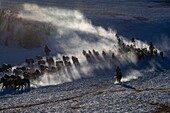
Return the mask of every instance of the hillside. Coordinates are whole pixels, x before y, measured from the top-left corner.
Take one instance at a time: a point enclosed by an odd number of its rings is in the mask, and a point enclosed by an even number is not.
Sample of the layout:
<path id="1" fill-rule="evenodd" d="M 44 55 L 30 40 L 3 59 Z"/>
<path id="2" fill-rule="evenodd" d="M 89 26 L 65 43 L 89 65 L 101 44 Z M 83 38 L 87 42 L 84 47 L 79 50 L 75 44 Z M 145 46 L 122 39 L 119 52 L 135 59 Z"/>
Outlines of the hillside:
<path id="1" fill-rule="evenodd" d="M 1 0 L 0 5 L 1 12 L 0 13 L 1 26 L 0 33 L 0 66 L 4 63 L 9 63 L 13 65 L 12 70 L 19 66 L 27 66 L 25 59 L 31 58 L 35 60 L 34 65 L 29 67 L 37 70 L 38 64 L 35 57 L 39 55 L 46 59 L 45 53 L 43 49 L 44 45 L 48 45 L 51 50 L 50 56 L 56 61 L 62 60 L 63 55 L 71 57 L 75 56 L 79 59 L 80 65 L 76 66 L 72 60 L 70 68 L 65 67 L 61 70 L 51 73 L 46 72 L 36 79 L 31 80 L 31 87 L 23 90 L 5 89 L 0 89 L 0 112 L 76 112 L 103 112 L 122 113 L 126 112 L 135 113 L 166 113 L 170 112 L 170 52 L 169 46 L 170 40 L 170 12 L 169 2 L 165 0 L 142 0 L 139 2 L 132 0 L 97 0 L 86 1 L 82 0 L 77 1 L 71 0 L 61 1 L 63 0 L 50 0 L 50 2 L 46 0 Z M 158 55 L 148 56 L 141 60 L 137 52 L 145 48 L 149 51 L 149 44 L 151 41 L 158 52 Z M 124 51 L 118 43 L 118 35 L 126 46 L 125 50 L 132 44 L 131 39 L 135 37 L 135 49 Z M 116 83 L 115 69 L 119 65 L 123 73 L 122 84 Z M 91 51 L 90 60 L 83 53 L 83 49 L 87 52 Z M 159 54 L 162 50 L 164 53 L 164 59 Z M 106 52 L 106 57 L 101 53 L 104 51 Z M 99 52 L 98 56 L 92 50 Z M 0 77 L 5 76 L 1 72 Z"/>

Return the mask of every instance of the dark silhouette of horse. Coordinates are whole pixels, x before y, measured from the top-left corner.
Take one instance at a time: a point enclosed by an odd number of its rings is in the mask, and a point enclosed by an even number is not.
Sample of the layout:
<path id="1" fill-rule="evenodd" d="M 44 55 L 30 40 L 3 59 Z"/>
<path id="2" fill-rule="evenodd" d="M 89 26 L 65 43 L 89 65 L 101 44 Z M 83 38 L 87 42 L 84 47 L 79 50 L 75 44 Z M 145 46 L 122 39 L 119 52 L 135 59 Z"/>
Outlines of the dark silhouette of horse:
<path id="1" fill-rule="evenodd" d="M 51 57 L 50 57 L 46 59 L 46 61 L 49 65 L 50 66 L 54 65 L 54 59 Z"/>
<path id="2" fill-rule="evenodd" d="M 70 60 L 71 59 L 67 56 L 63 56 L 63 61 L 65 62 Z"/>
<path id="3" fill-rule="evenodd" d="M 93 49 L 93 53 L 97 58 L 99 56 L 99 52 Z"/>
<path id="4" fill-rule="evenodd" d="M 47 63 L 43 60 L 39 60 L 38 63 L 39 67 L 41 65 L 45 65 Z"/>
<path id="5" fill-rule="evenodd" d="M 104 51 L 102 51 L 102 56 L 105 57 L 106 56 L 106 52 Z"/>
<path id="6" fill-rule="evenodd" d="M 41 72 L 43 72 L 47 71 L 47 70 L 49 67 L 45 65 L 40 65 L 39 68 Z"/>
<path id="7" fill-rule="evenodd" d="M 66 67 L 70 67 L 71 66 L 71 62 L 69 61 L 68 61 L 64 62 L 64 63 Z"/>
<path id="8" fill-rule="evenodd" d="M 56 61 L 56 66 L 58 70 L 62 69 L 64 66 L 64 65 L 63 61 Z"/>
<path id="9" fill-rule="evenodd" d="M 23 91 L 23 87 L 30 87 L 30 80 L 27 78 L 22 78 L 24 79 L 20 79 L 17 83 L 19 83 L 17 85 L 19 86 L 18 90 L 19 88 L 20 90 L 20 86 Z M 15 86 L 16 86 L 16 85 L 15 84 Z"/>
<path id="10" fill-rule="evenodd" d="M 24 71 L 28 69 L 24 66 L 20 67 L 16 67 L 17 70 L 21 70 Z"/>
<path id="11" fill-rule="evenodd" d="M 15 80 L 14 78 L 14 83 L 15 89 L 20 90 L 21 89 L 22 91 L 24 87 L 30 87 L 30 82 L 28 78 L 26 78 L 20 79 L 22 78 L 18 79 L 16 78 Z"/>
<path id="12" fill-rule="evenodd" d="M 84 49 L 83 52 L 82 52 L 85 57 L 87 53 Z"/>
<path id="13" fill-rule="evenodd" d="M 92 54 L 90 50 L 89 49 L 89 53 L 87 53 L 84 49 L 82 53 L 83 53 L 83 54 L 86 58 L 89 63 L 91 60 L 91 58 Z"/>
<path id="14" fill-rule="evenodd" d="M 31 59 L 25 59 L 25 61 L 29 66 L 34 64 L 34 59 L 30 58 Z"/>
<path id="15" fill-rule="evenodd" d="M 16 75 L 22 75 L 24 71 L 20 69 L 17 69 L 17 68 L 13 70 L 13 73 Z"/>
<path id="16" fill-rule="evenodd" d="M 7 69 L 11 69 L 12 67 L 12 65 L 10 64 L 4 64 L 1 66 Z"/>
<path id="17" fill-rule="evenodd" d="M 57 68 L 53 66 L 46 71 L 49 73 L 53 73 L 57 72 Z"/>
<path id="18" fill-rule="evenodd" d="M 74 56 L 72 56 L 72 58 L 73 64 L 77 66 L 78 65 L 80 65 L 78 58 Z"/>
<path id="19" fill-rule="evenodd" d="M 36 58 L 38 61 L 43 59 L 43 57 L 39 55 L 37 56 L 36 57 Z"/>
<path id="20" fill-rule="evenodd" d="M 2 85 L 2 89 L 4 89 L 4 86 L 6 88 L 10 88 L 8 87 L 20 90 L 21 87 L 23 89 L 24 85 L 25 87 L 28 86 L 30 87 L 30 83 L 29 79 L 25 78 L 22 79 L 20 76 L 17 76 L 13 75 L 9 76 L 5 75 L 7 76 L 2 77 L 0 83 L 4 84 Z"/>
<path id="21" fill-rule="evenodd" d="M 70 58 L 67 56 L 63 56 L 63 61 L 66 67 L 70 67 L 71 65 Z"/>
<path id="22" fill-rule="evenodd" d="M 89 55 L 92 55 L 92 53 L 89 49 L 88 51 Z"/>
<path id="23" fill-rule="evenodd" d="M 26 70 L 23 74 L 23 77 L 29 79 L 36 79 L 43 74 L 39 69 L 35 69 L 37 70 L 27 71 Z"/>
<path id="24" fill-rule="evenodd" d="M 2 77 L 0 81 L 0 83 L 4 84 L 2 85 L 2 89 L 4 89 L 4 86 L 5 88 L 12 87 L 13 81 L 6 79 L 8 78 Z"/>
<path id="25" fill-rule="evenodd" d="M 3 64 L 1 68 L 0 66 L 0 72 L 4 73 L 9 71 L 9 69 L 12 69 L 12 65 L 10 64 Z"/>

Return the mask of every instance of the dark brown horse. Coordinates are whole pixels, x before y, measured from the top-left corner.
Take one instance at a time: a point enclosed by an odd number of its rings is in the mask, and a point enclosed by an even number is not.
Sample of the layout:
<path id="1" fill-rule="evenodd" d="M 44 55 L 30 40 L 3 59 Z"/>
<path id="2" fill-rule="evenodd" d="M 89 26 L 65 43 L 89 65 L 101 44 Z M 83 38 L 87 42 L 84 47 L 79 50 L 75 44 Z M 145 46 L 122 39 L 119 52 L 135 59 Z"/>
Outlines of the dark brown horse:
<path id="1" fill-rule="evenodd" d="M 8 78 L 2 77 L 0 81 L 0 83 L 4 84 L 2 85 L 2 89 L 4 89 L 5 86 L 5 88 L 12 87 L 12 84 L 15 82 L 11 80 L 6 79 Z"/>
<path id="2" fill-rule="evenodd" d="M 29 65 L 33 65 L 35 61 L 33 61 L 35 60 L 31 58 L 29 59 L 25 59 L 25 62 Z"/>
<path id="3" fill-rule="evenodd" d="M 2 77 L 0 83 L 4 84 L 2 85 L 2 89 L 4 89 L 4 86 L 6 88 L 10 88 L 8 87 L 20 90 L 21 87 L 23 90 L 24 85 L 25 87 L 29 86 L 30 88 L 30 83 L 29 79 L 25 78 L 23 79 L 19 76 L 11 75 L 13 76 L 8 77 L 10 78 Z"/>
<path id="4" fill-rule="evenodd" d="M 24 79 L 20 79 L 14 83 L 15 89 L 18 89 L 19 91 L 20 87 L 23 91 L 23 87 L 30 87 L 30 82 L 28 78 L 22 78 Z"/>
<path id="5" fill-rule="evenodd" d="M 9 71 L 10 68 L 11 70 L 12 66 L 11 64 L 3 64 L 1 68 L 0 66 L 0 72 L 4 73 Z"/>
<path id="6" fill-rule="evenodd" d="M 64 66 L 64 65 L 63 61 L 56 61 L 56 66 L 58 70 L 62 69 Z"/>
<path id="7" fill-rule="evenodd" d="M 77 66 L 78 65 L 80 65 L 78 58 L 74 56 L 72 56 L 72 58 L 73 64 Z"/>
<path id="8" fill-rule="evenodd" d="M 66 67 L 70 67 L 71 65 L 70 58 L 67 56 L 63 56 L 63 61 Z"/>
<path id="9" fill-rule="evenodd" d="M 51 57 L 50 57 L 46 59 L 46 62 L 50 65 L 48 66 L 53 66 L 54 64 L 54 59 Z"/>

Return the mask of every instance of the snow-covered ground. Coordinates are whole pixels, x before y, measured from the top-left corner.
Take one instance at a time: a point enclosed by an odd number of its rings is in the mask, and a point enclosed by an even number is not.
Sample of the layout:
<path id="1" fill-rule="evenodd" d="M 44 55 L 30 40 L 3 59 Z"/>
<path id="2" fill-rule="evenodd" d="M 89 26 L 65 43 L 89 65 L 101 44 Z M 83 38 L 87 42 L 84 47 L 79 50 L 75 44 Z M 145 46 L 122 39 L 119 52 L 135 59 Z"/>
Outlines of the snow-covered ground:
<path id="1" fill-rule="evenodd" d="M 147 74 L 137 80 L 133 80 L 128 82 L 126 82 L 121 85 L 114 85 L 115 80 L 113 76 L 93 77 L 94 78 L 83 79 L 72 82 L 59 85 L 55 86 L 48 86 L 22 91 L 5 91 L 1 92 L 1 104 L 0 111 L 3 112 L 142 112 L 140 113 L 147 112 L 169 112 L 170 96 L 169 82 L 170 82 L 168 71 L 164 72 L 156 72 L 150 71 L 152 72 L 143 73 Z"/>
<path id="2" fill-rule="evenodd" d="M 140 0 L 140 2 L 129 0 L 97 0 L 86 1 L 82 0 L 77 1 L 71 0 L 64 1 L 62 0 L 50 0 L 50 2 L 46 0 L 0 0 L 0 7 L 17 7 L 19 10 L 19 17 L 23 19 L 45 23 L 52 25 L 48 42 L 50 48 L 52 48 L 52 54 L 55 58 L 59 58 L 63 55 L 75 55 L 79 58 L 81 66 L 79 68 L 73 67 L 71 71 L 66 70 L 66 72 L 53 74 L 52 75 L 46 74 L 43 77 L 36 81 L 32 81 L 31 89 L 25 89 L 24 91 L 4 90 L 0 90 L 0 112 L 72 112 L 94 112 L 143 113 L 153 113 L 170 112 L 170 52 L 169 48 L 170 36 L 170 11 L 169 2 L 165 2 L 161 0 L 154 1 L 150 0 Z M 88 64 L 86 60 L 82 54 L 82 50 L 89 50 L 96 49 L 101 53 L 102 49 L 107 51 L 111 50 L 115 52 L 114 45 L 116 45 L 117 41 L 115 36 L 116 32 L 125 40 L 125 43 L 129 43 L 130 39 L 134 36 L 137 40 L 137 48 L 148 47 L 148 44 L 151 40 L 159 50 L 165 52 L 165 58 L 161 59 L 160 57 L 154 58 L 150 58 L 137 62 L 132 54 L 121 56 L 121 60 L 112 62 L 96 60 L 92 64 Z M 5 63 L 11 63 L 14 65 L 21 65 L 24 61 L 25 58 L 35 58 L 36 55 L 40 55 L 45 56 L 42 48 L 30 49 L 26 49 L 15 47 L 7 47 L 1 46 L 0 51 L 0 64 Z M 115 83 L 116 79 L 114 75 L 116 65 L 120 65 L 124 75 L 123 82 L 121 85 Z"/>

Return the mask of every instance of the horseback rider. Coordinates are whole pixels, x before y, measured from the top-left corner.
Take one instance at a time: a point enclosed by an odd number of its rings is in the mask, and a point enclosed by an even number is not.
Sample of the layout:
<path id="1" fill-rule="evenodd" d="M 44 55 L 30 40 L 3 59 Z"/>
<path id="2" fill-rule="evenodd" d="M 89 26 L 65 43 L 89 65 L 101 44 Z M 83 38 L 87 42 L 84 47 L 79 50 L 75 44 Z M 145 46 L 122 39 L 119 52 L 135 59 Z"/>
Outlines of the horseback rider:
<path id="1" fill-rule="evenodd" d="M 151 55 L 153 55 L 154 49 L 155 49 L 152 43 L 153 42 L 150 42 L 149 47 L 149 48 Z"/>
<path id="2" fill-rule="evenodd" d="M 132 46 L 135 47 L 135 38 L 131 38 Z"/>
<path id="3" fill-rule="evenodd" d="M 121 69 L 120 70 L 119 66 L 117 66 L 116 71 L 116 78 L 119 83 L 121 83 L 122 76 Z"/>
<path id="4" fill-rule="evenodd" d="M 51 51 L 47 45 L 46 46 L 45 44 L 44 51 L 46 54 L 46 56 L 50 56 L 49 55 Z"/>

